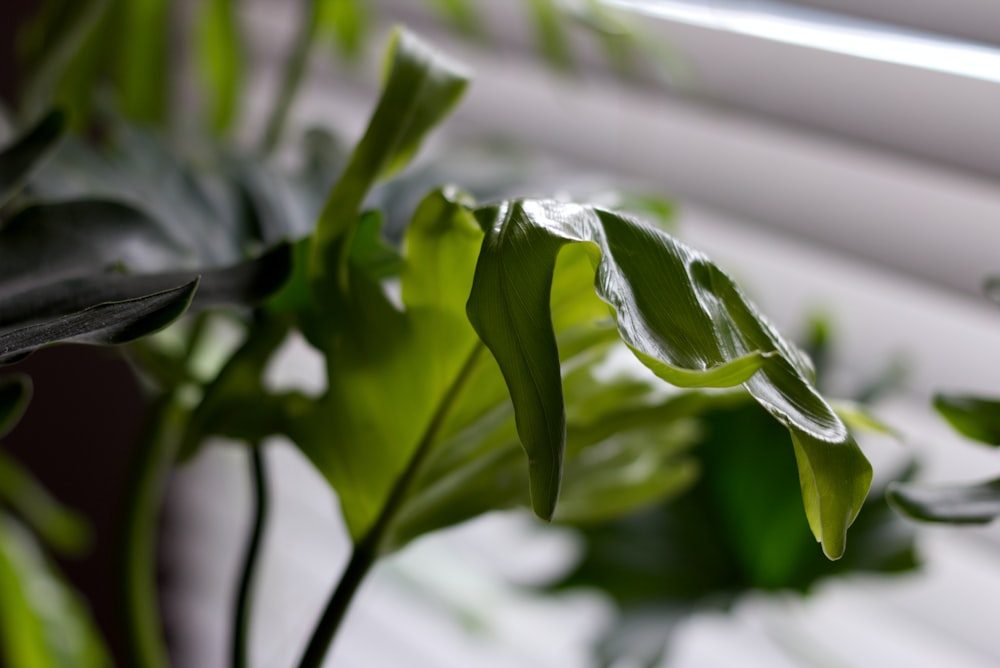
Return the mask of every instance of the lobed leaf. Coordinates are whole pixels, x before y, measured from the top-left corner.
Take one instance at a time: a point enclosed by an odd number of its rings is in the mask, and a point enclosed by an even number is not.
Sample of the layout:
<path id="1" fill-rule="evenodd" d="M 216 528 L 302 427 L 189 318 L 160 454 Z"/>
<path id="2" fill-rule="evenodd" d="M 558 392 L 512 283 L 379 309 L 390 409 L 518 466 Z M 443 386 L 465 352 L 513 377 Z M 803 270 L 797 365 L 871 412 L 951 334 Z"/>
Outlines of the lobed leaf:
<path id="1" fill-rule="evenodd" d="M 556 258 L 565 245 L 579 244 L 588 249 L 596 266 L 595 291 L 613 309 L 621 338 L 644 364 L 667 381 L 689 387 L 744 385 L 752 396 L 791 432 L 800 469 L 803 498 L 810 525 L 829 558 L 842 556 L 846 531 L 863 503 L 871 480 L 871 468 L 841 421 L 811 385 L 812 371 L 807 359 L 762 318 L 726 274 L 702 255 L 673 240 L 668 235 L 625 216 L 597 208 L 546 201 L 519 200 L 480 209 L 476 214 L 486 234 L 467 308 L 469 319 L 501 367 L 515 408 L 518 433 L 528 455 L 533 509 L 540 517 L 551 518 L 559 492 L 565 439 L 565 416 L 557 348 L 548 304 Z"/>
<path id="2" fill-rule="evenodd" d="M 464 72 L 407 31 L 398 29 L 393 36 L 389 51 L 391 64 L 387 82 L 364 135 L 356 147 L 343 174 L 329 195 L 317 224 L 310 259 L 310 282 L 317 302 L 331 305 L 335 295 L 346 289 L 347 260 L 358 214 L 365 196 L 375 181 L 400 169 L 413 157 L 425 136 L 456 104 L 469 81 Z"/>
<path id="3" fill-rule="evenodd" d="M 292 438 L 336 489 L 352 538 L 365 536 L 385 510 L 397 482 L 417 455 L 438 442 L 445 416 L 464 395 L 455 393 L 468 375 L 467 368 L 479 343 L 463 312 L 469 290 L 482 233 L 456 195 L 438 191 L 428 196 L 416 211 L 404 242 L 400 281 L 403 311 L 392 303 L 365 267 L 350 263 L 352 293 L 326 314 L 322 328 L 310 334 L 310 341 L 327 355 L 328 390 L 309 413 L 290 426 Z"/>

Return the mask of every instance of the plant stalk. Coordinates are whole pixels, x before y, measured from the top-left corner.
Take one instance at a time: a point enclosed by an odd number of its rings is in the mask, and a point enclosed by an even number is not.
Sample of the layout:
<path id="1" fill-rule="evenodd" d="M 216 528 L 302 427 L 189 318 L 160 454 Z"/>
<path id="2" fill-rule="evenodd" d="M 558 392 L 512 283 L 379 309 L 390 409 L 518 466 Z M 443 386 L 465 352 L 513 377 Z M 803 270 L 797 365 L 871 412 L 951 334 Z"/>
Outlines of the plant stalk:
<path id="1" fill-rule="evenodd" d="M 362 539 L 356 543 L 347 566 L 314 630 L 298 668 L 320 668 L 350 604 L 361 583 L 379 556 L 381 544 L 393 520 L 406 499 L 411 487 L 434 444 L 448 414 L 464 387 L 484 347 L 483 343 L 478 341 L 436 410 L 409 463 L 396 482 L 376 521 Z"/>
<path id="2" fill-rule="evenodd" d="M 292 51 L 285 65 L 277 97 L 266 125 L 261 148 L 264 155 L 269 155 L 275 150 L 281 137 L 292 104 L 304 77 L 318 29 L 321 0 L 308 0 L 308 5 L 305 9 L 301 25 L 294 41 Z"/>
<path id="3" fill-rule="evenodd" d="M 254 444 L 249 449 L 254 498 L 254 516 L 252 529 L 247 545 L 236 597 L 232 639 L 232 668 L 244 668 L 248 665 L 249 649 L 248 633 L 250 620 L 251 602 L 254 590 L 254 577 L 270 506 L 270 498 L 264 454 L 259 444 Z"/>
<path id="4" fill-rule="evenodd" d="M 124 510 L 120 532 L 119 555 L 119 590 L 121 622 L 125 632 L 126 665 L 148 668 L 168 668 L 169 660 L 162 632 L 156 583 L 156 541 L 159 513 L 168 475 L 180 443 L 181 424 L 186 410 L 176 402 L 172 393 L 168 393 L 154 404 L 146 433 L 136 454 L 122 506 Z"/>

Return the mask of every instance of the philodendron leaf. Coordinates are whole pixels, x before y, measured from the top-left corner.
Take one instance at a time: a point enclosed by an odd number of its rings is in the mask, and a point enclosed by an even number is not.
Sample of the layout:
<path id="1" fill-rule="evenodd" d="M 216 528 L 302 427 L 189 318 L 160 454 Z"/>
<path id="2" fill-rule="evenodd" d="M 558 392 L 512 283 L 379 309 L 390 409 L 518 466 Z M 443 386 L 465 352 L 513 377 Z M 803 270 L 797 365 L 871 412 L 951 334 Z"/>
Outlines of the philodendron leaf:
<path id="1" fill-rule="evenodd" d="M 0 378 L 0 437 L 6 436 L 16 425 L 25 411 L 30 400 L 32 389 L 30 377 L 20 374 L 15 374 Z"/>
<path id="2" fill-rule="evenodd" d="M 329 389 L 309 413 L 289 422 L 290 435 L 337 491 L 352 538 L 359 541 L 385 513 L 394 489 L 415 458 L 421 457 L 439 441 L 446 416 L 463 397 L 460 391 L 470 376 L 480 345 L 463 312 L 483 234 L 469 212 L 452 194 L 437 192 L 428 196 L 416 211 L 405 240 L 400 285 L 403 310 L 394 305 L 366 269 L 351 262 L 351 292 L 325 319 L 325 332 L 310 332 L 310 341 L 327 355 Z"/>
<path id="3" fill-rule="evenodd" d="M 405 30 L 399 29 L 393 35 L 390 47 L 391 64 L 387 81 L 364 136 L 356 147 L 343 174 L 329 195 L 318 221 L 310 258 L 310 281 L 318 303 L 331 305 L 335 295 L 346 289 L 346 261 L 360 208 L 367 193 L 375 181 L 400 169 L 413 157 L 428 132 L 445 117 L 464 92 L 468 79 L 462 70 Z"/>
<path id="4" fill-rule="evenodd" d="M 952 426 L 956 431 L 969 438 L 983 443 L 996 446 L 1000 445 L 1000 400 L 981 398 L 969 396 L 940 394 L 934 397 L 934 407 Z"/>
<path id="5" fill-rule="evenodd" d="M 101 303 L 130 300 L 173 288 L 199 278 L 199 287 L 192 300 L 192 308 L 196 310 L 215 307 L 252 305 L 258 303 L 281 287 L 291 274 L 292 250 L 289 244 L 281 243 L 258 257 L 232 266 L 199 272 L 185 271 L 154 274 L 126 274 L 110 272 L 65 279 L 42 285 L 4 297 L 0 314 L 0 329 L 9 329 L 45 319 L 51 319 L 71 314 Z"/>
<path id="6" fill-rule="evenodd" d="M 83 600 L 67 584 L 43 553 L 29 532 L 11 517 L 0 513 L 0 639 L 0 661 L 3 665 L 30 668 L 106 668 L 111 665 L 110 657 Z"/>
<path id="7" fill-rule="evenodd" d="M 923 521 L 956 524 L 986 524 L 1000 516 L 1000 478 L 976 484 L 935 485 L 908 483 L 894 483 L 890 485 L 887 496 L 892 506 L 906 516 Z"/>
<path id="8" fill-rule="evenodd" d="M 184 313 L 190 303 L 198 284 L 196 279 L 185 285 L 129 300 L 99 304 L 75 313 L 12 330 L 0 332 L 0 363 L 12 362 L 22 358 L 38 348 L 56 342 L 74 342 L 104 344 L 115 344 L 124 343 L 154 332 L 164 327 Z"/>
<path id="9" fill-rule="evenodd" d="M 157 222 L 139 209 L 119 202 L 103 200 L 77 200 L 66 202 L 31 206 L 22 210 L 0 229 L 0 295 L 13 295 L 56 280 L 107 271 L 116 266 L 137 267 L 148 273 L 182 268 L 186 252 Z"/>
<path id="10" fill-rule="evenodd" d="M 559 492 L 565 436 L 565 421 L 558 353 L 549 310 L 549 295 L 556 258 L 564 246 L 577 243 L 590 250 L 596 270 L 595 291 L 615 312 L 620 337 L 640 360 L 668 382 L 687 387 L 725 387 L 743 384 L 753 397 L 792 433 L 807 517 L 814 534 L 830 559 L 843 555 L 846 532 L 865 499 L 871 480 L 871 467 L 839 418 L 812 386 L 812 370 L 806 358 L 764 320 L 727 275 L 704 256 L 680 244 L 666 234 L 623 215 L 597 208 L 546 201 L 520 200 L 481 209 L 476 214 L 486 234 L 467 308 L 469 319 L 502 368 L 515 407 L 518 433 L 528 455 L 533 509 L 542 517 L 552 517 Z"/>
<path id="11" fill-rule="evenodd" d="M 9 201 L 26 182 L 33 170 L 57 143 L 62 134 L 64 125 L 64 117 L 61 112 L 53 111 L 45 115 L 29 130 L 0 153 L 0 206 Z"/>

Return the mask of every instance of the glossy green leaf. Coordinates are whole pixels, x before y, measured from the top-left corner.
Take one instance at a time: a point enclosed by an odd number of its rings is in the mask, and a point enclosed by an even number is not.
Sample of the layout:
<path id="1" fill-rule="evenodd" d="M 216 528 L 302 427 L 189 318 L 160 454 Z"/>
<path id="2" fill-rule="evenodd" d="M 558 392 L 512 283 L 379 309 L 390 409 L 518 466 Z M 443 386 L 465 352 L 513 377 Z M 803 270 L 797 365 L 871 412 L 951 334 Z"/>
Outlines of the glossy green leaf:
<path id="1" fill-rule="evenodd" d="M 935 485 L 910 483 L 895 483 L 890 486 L 888 493 L 888 500 L 896 510 L 909 517 L 923 521 L 956 524 L 986 524 L 1000 516 L 1000 478 L 976 484 Z"/>
<path id="2" fill-rule="evenodd" d="M 113 664 L 82 599 L 70 588 L 41 551 L 29 533 L 12 518 L 0 514 L 0 640 L 0 660 L 4 665 L 22 668 L 107 668 Z"/>
<path id="3" fill-rule="evenodd" d="M 13 430 L 23 415 L 30 400 L 32 389 L 30 377 L 20 374 L 14 374 L 0 377 L 0 437 L 4 436 Z"/>
<path id="4" fill-rule="evenodd" d="M 64 124 L 64 117 L 61 112 L 52 111 L 40 119 L 26 132 L 0 152 L 0 206 L 6 203 L 24 186 L 32 172 L 52 150 L 62 135 Z"/>
<path id="5" fill-rule="evenodd" d="M 312 289 L 319 303 L 328 303 L 346 288 L 346 261 L 359 210 L 366 194 L 376 180 L 403 167 L 417 151 L 424 137 L 456 104 L 468 82 L 466 74 L 407 31 L 396 30 L 390 48 L 391 68 L 381 97 L 363 137 L 355 149 L 342 176 L 329 195 L 317 224 L 310 263 Z"/>
<path id="6" fill-rule="evenodd" d="M 934 407 L 952 426 L 958 432 L 971 439 L 994 446 L 1000 445 L 1000 400 L 981 398 L 971 396 L 939 394 L 934 397 Z"/>
<path id="7" fill-rule="evenodd" d="M 209 102 L 209 119 L 212 127 L 217 131 L 223 131 L 231 127 L 236 119 L 240 94 L 242 87 L 244 58 L 242 41 L 233 0 L 210 0 L 201 4 L 201 15 L 196 23 L 199 70 Z"/>
<path id="8" fill-rule="evenodd" d="M 549 310 L 549 296 L 555 259 L 565 245 L 579 243 L 590 250 L 596 266 L 595 288 L 598 295 L 614 309 L 621 338 L 645 364 L 668 381 L 690 387 L 744 384 L 752 396 L 792 433 L 800 469 L 804 505 L 810 522 L 828 557 L 842 556 L 846 532 L 866 496 L 872 469 L 840 420 L 811 385 L 812 371 L 807 360 L 763 319 L 726 274 L 706 258 L 657 230 L 619 214 L 589 207 L 552 202 L 524 200 L 505 203 L 476 212 L 486 233 L 468 306 L 469 318 L 503 370 L 517 414 L 518 434 L 528 454 L 533 508 L 541 517 L 551 517 L 558 497 L 565 437 L 565 420 L 557 350 Z"/>
<path id="9" fill-rule="evenodd" d="M 84 517 L 77 512 L 61 504 L 22 466 L 4 452 L 0 450 L 0 501 L 14 510 L 33 532 L 53 549 L 63 555 L 79 555 L 90 547 L 92 540 L 90 528 Z"/>
<path id="10" fill-rule="evenodd" d="M 465 385 L 479 343 L 463 312 L 483 234 L 466 208 L 451 195 L 439 192 L 429 195 L 415 213 L 403 247 L 403 267 L 400 279 L 403 310 L 399 311 L 365 270 L 351 263 L 351 294 L 328 315 L 325 341 L 311 337 L 327 356 L 329 388 L 310 415 L 292 423 L 292 437 L 337 490 L 348 527 L 356 540 L 365 535 L 384 514 L 398 480 L 438 441 L 445 416 L 461 396 L 458 389 Z"/>
<path id="11" fill-rule="evenodd" d="M 22 358 L 38 348 L 55 342 L 69 342 L 92 343 L 105 345 L 124 343 L 149 334 L 161 329 L 185 312 L 199 283 L 195 280 L 187 284 L 168 290 L 129 300 L 99 304 L 72 314 L 15 329 L 0 332 L 0 363 L 12 362 Z"/>

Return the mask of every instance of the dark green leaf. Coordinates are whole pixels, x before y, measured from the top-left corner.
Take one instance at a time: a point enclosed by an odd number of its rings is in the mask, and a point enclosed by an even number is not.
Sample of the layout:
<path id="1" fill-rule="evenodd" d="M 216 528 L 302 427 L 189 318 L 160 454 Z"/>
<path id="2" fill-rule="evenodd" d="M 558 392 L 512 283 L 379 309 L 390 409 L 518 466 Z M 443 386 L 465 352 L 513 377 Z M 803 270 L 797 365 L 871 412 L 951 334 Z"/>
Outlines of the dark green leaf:
<path id="1" fill-rule="evenodd" d="M 0 378 L 0 437 L 4 436 L 13 430 L 23 415 L 30 400 L 32 389 L 30 378 L 21 374 L 13 374 Z"/>
<path id="2" fill-rule="evenodd" d="M 111 665 L 111 659 L 82 599 L 71 589 L 42 552 L 30 534 L 12 518 L 0 514 L 0 638 L 0 661 L 3 665 L 30 668 L 106 668 Z"/>
<path id="3" fill-rule="evenodd" d="M 893 507 L 906 516 L 923 521 L 956 524 L 986 524 L 1000 516 L 1000 478 L 976 484 L 934 485 L 906 483 L 895 483 L 889 487 L 888 498 Z"/>
<path id="4" fill-rule="evenodd" d="M 2 301 L 3 309 L 0 315 L 0 328 L 8 329 L 45 319 L 50 319 L 71 314 L 101 303 L 124 301 L 163 291 L 199 278 L 199 288 L 191 302 L 194 310 L 225 306 L 247 306 L 257 304 L 280 288 L 291 274 L 291 246 L 283 242 L 259 257 L 230 267 L 205 271 L 200 274 L 191 271 L 156 274 L 137 274 L 106 273 L 56 281 L 7 296 Z"/>
<path id="5" fill-rule="evenodd" d="M 363 138 L 356 147 L 342 176 L 329 195 L 317 225 L 310 262 L 311 285 L 318 302 L 327 304 L 346 288 L 346 261 L 360 208 L 366 194 L 376 180 L 401 168 L 413 157 L 424 137 L 456 104 L 469 81 L 461 70 L 408 32 L 396 30 L 390 48 L 391 67 L 386 85 Z"/>
<path id="6" fill-rule="evenodd" d="M 486 233 L 468 306 L 469 319 L 502 368 L 517 414 L 518 433 L 528 453 L 533 507 L 541 517 L 551 517 L 558 496 L 565 436 L 565 420 L 557 350 L 549 310 L 549 292 L 557 256 L 565 245 L 579 243 L 594 257 L 596 293 L 614 309 L 621 337 L 643 363 L 668 382 L 687 387 L 744 385 L 755 399 L 791 432 L 799 465 L 804 504 L 813 532 L 831 558 L 842 556 L 847 529 L 859 510 L 870 486 L 871 468 L 838 417 L 814 389 L 810 364 L 799 351 L 786 342 L 756 311 L 726 274 L 703 256 L 682 245 L 665 234 L 622 215 L 595 208 L 541 201 L 514 201 L 476 212 Z"/>
<path id="7" fill-rule="evenodd" d="M 62 135 L 65 118 L 61 112 L 52 111 L 39 120 L 33 127 L 0 152 L 0 206 L 6 203 L 24 186 L 32 172 L 54 147 Z"/>
<path id="8" fill-rule="evenodd" d="M 198 284 L 197 279 L 179 287 L 130 300 L 100 304 L 75 313 L 13 330 L 0 332 L 0 363 L 12 362 L 24 357 L 39 347 L 57 342 L 74 342 L 104 344 L 115 344 L 127 342 L 154 332 L 164 327 L 185 312 L 190 303 Z"/>
<path id="9" fill-rule="evenodd" d="M 236 115 L 242 84 L 244 58 L 241 37 L 233 0 L 210 0 L 202 4 L 202 14 L 197 21 L 197 54 L 199 58 L 199 69 L 210 104 L 209 119 L 212 126 L 216 131 L 225 131 L 233 125 Z"/>
<path id="10" fill-rule="evenodd" d="M 53 549 L 64 555 L 78 555 L 90 548 L 92 537 L 90 528 L 84 517 L 77 512 L 60 504 L 30 473 L 5 453 L 0 450 L 0 500 L 15 511 L 31 530 Z"/>
<path id="11" fill-rule="evenodd" d="M 971 439 L 994 446 L 1000 445 L 1000 401 L 963 395 L 953 395 L 939 394 L 934 397 L 934 406 L 939 413 L 944 416 L 956 431 Z"/>

